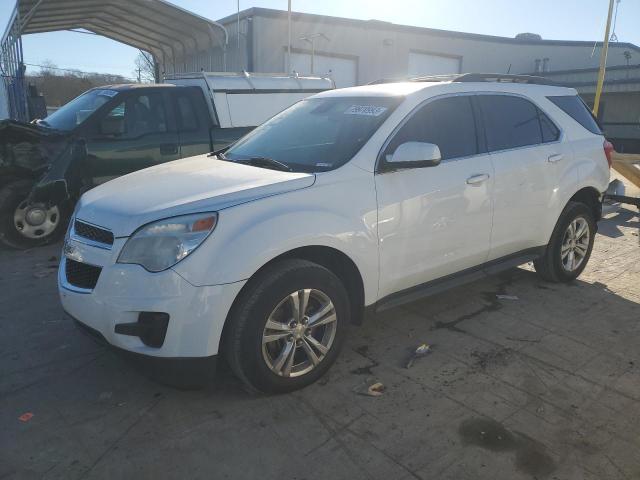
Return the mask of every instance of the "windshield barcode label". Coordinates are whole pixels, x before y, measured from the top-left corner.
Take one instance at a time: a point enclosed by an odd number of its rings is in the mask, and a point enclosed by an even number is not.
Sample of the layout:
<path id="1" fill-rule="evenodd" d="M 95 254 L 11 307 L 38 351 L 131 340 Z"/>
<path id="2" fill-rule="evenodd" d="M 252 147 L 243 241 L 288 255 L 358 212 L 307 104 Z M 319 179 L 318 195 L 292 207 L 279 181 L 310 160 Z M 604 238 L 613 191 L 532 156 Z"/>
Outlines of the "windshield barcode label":
<path id="1" fill-rule="evenodd" d="M 370 105 L 353 105 L 347 109 L 344 113 L 350 115 L 357 115 L 372 116 L 376 117 L 380 115 L 386 111 L 387 107 L 376 106 Z"/>

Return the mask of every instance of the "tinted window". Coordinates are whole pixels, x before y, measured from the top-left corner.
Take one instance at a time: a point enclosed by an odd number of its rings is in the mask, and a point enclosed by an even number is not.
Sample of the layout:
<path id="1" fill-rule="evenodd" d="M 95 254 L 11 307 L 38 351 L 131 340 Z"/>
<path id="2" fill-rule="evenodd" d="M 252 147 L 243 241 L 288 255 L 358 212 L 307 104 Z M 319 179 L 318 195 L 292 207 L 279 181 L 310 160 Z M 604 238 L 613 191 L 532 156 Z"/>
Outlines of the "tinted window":
<path id="1" fill-rule="evenodd" d="M 575 95 L 570 96 L 552 96 L 546 97 L 552 102 L 584 127 L 589 131 L 595 134 L 601 135 L 602 132 L 592 114 L 579 96 Z"/>
<path id="2" fill-rule="evenodd" d="M 295 171 L 314 172 L 332 170 L 344 164 L 353 157 L 387 118 L 402 100 L 402 97 L 337 97 L 312 98 L 301 101 L 267 121 L 240 140 L 224 154 L 230 160 L 244 161 L 256 157 L 267 157 L 286 164 Z"/>
<path id="3" fill-rule="evenodd" d="M 489 151 L 496 151 L 538 144 L 542 143 L 542 134 L 538 116 L 538 108 L 527 100 L 518 97 L 503 95 L 479 95 L 477 98 L 482 109 Z"/>
<path id="4" fill-rule="evenodd" d="M 177 98 L 178 120 L 178 124 L 181 131 L 193 131 L 198 129 L 198 123 L 195 110 L 190 98 L 185 95 L 179 95 Z"/>
<path id="5" fill-rule="evenodd" d="M 159 133 L 163 133 L 167 131 L 166 117 L 164 107 L 164 103 L 162 94 L 156 93 L 136 95 L 131 96 L 108 112 L 100 121 L 100 131 L 104 134 L 109 134 L 124 135 L 134 138 L 148 134 Z"/>
<path id="6" fill-rule="evenodd" d="M 60 130 L 69 131 L 82 123 L 100 107 L 106 103 L 119 93 L 117 91 L 106 89 L 95 89 L 87 92 L 76 98 L 59 109 L 40 122 L 44 126 Z"/>
<path id="7" fill-rule="evenodd" d="M 439 147 L 443 160 L 477 154 L 478 150 L 475 122 L 470 97 L 466 96 L 458 96 L 436 100 L 427 104 L 414 114 L 400 129 L 391 140 L 385 152 L 387 154 L 392 154 L 398 146 L 406 142 L 414 141 L 432 143 Z"/>
<path id="8" fill-rule="evenodd" d="M 555 125 L 549 118 L 549 117 L 539 110 L 540 127 L 541 129 L 543 142 L 546 143 L 550 142 L 557 141 L 560 135 L 560 131 Z"/>

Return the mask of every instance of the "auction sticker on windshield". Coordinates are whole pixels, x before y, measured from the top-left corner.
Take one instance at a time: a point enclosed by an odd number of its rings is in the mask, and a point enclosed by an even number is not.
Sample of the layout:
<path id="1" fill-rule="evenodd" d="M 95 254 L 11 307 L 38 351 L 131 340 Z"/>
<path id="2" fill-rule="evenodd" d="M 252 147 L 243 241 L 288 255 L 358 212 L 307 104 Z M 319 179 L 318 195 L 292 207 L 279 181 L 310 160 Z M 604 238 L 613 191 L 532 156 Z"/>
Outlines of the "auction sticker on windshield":
<path id="1" fill-rule="evenodd" d="M 118 94 L 118 91 L 112 90 L 101 89 L 96 91 L 97 95 L 105 96 L 109 97 L 113 97 Z"/>
<path id="2" fill-rule="evenodd" d="M 384 113 L 387 109 L 387 107 L 378 106 L 370 105 L 353 105 L 347 109 L 344 113 L 350 115 L 355 115 L 372 116 L 376 117 Z"/>

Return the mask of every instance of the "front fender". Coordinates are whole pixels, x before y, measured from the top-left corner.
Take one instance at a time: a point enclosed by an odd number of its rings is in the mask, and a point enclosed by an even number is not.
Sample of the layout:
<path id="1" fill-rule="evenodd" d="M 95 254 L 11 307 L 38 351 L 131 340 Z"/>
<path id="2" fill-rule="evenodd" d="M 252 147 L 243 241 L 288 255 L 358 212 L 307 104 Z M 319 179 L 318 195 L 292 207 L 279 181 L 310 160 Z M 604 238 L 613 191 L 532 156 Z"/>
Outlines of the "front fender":
<path id="1" fill-rule="evenodd" d="M 322 246 L 336 249 L 351 258 L 362 275 L 365 292 L 365 305 L 376 300 L 378 286 L 377 217 L 375 195 L 370 179 L 364 178 L 349 183 L 348 201 L 342 183 L 319 185 L 306 189 L 272 197 L 222 210 L 219 214 L 219 223 L 217 228 L 198 250 L 174 267 L 175 271 L 195 285 L 214 285 L 246 280 L 272 259 L 297 248 L 313 246 Z"/>

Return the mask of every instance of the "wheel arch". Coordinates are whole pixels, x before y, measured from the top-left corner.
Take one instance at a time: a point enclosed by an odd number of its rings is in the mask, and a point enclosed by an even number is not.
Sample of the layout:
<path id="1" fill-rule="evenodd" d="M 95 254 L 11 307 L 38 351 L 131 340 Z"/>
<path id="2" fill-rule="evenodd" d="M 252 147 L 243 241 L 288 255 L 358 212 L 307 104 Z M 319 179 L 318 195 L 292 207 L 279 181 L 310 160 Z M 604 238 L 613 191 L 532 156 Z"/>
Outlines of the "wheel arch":
<path id="1" fill-rule="evenodd" d="M 582 203 L 588 206 L 592 211 L 596 222 L 600 220 L 602 216 L 602 212 L 601 193 L 594 187 L 588 186 L 580 189 L 569 199 L 569 202 L 573 201 Z"/>
<path id="2" fill-rule="evenodd" d="M 364 314 L 364 281 L 361 273 L 355 262 L 345 253 L 335 248 L 321 245 L 314 245 L 296 248 L 283 253 L 273 258 L 259 268 L 247 281 L 234 300 L 225 320 L 220 342 L 220 348 L 224 348 L 226 331 L 231 317 L 251 280 L 267 268 L 278 262 L 287 259 L 296 259 L 307 260 L 327 268 L 341 280 L 345 287 L 351 303 L 351 323 L 359 325 L 363 322 Z"/>

